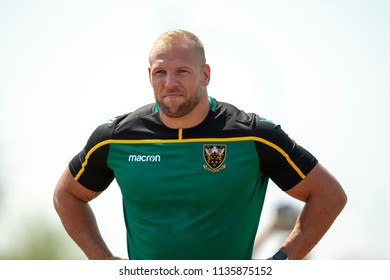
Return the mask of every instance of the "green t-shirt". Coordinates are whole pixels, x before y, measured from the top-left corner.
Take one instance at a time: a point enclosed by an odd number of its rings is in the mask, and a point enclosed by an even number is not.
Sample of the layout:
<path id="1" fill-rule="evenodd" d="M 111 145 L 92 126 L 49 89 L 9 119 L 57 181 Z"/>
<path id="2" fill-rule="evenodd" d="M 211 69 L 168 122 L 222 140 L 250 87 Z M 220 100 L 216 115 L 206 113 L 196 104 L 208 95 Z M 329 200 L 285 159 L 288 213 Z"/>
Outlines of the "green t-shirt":
<path id="1" fill-rule="evenodd" d="M 160 121 L 157 104 L 150 104 L 131 113 L 120 116 L 98 127 L 91 136 L 86 146 L 70 163 L 69 167 L 75 179 L 88 189 L 99 191 L 106 189 L 115 178 L 122 192 L 124 215 L 127 232 L 128 255 L 132 259 L 251 259 L 254 241 L 256 234 L 267 188 L 269 177 L 282 189 L 287 191 L 301 181 L 317 162 L 314 156 L 298 145 L 284 133 L 280 127 L 254 114 L 249 114 L 239 110 L 232 105 L 210 98 L 210 111 L 205 120 L 197 126 L 189 129 L 170 129 Z"/>

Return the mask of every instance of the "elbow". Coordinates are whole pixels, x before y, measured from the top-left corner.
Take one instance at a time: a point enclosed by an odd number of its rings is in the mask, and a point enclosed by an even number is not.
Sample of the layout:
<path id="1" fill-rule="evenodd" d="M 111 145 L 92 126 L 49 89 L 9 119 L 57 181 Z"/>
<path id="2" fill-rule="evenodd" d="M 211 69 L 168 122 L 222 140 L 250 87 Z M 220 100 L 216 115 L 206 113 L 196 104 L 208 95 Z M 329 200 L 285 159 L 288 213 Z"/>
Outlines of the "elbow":
<path id="1" fill-rule="evenodd" d="M 58 187 L 56 187 L 53 194 L 52 200 L 54 208 L 57 212 L 58 213 L 60 209 L 61 205 L 61 193 Z"/>
<path id="2" fill-rule="evenodd" d="M 334 203 L 333 205 L 335 210 L 337 209 L 339 213 L 344 209 L 348 201 L 348 199 L 347 195 L 344 190 L 340 185 L 336 193 L 334 193 L 333 198 Z"/>
<path id="3" fill-rule="evenodd" d="M 346 205 L 348 200 L 348 198 L 346 194 L 343 189 L 342 193 L 342 197 L 341 201 L 342 207 L 343 209 Z"/>

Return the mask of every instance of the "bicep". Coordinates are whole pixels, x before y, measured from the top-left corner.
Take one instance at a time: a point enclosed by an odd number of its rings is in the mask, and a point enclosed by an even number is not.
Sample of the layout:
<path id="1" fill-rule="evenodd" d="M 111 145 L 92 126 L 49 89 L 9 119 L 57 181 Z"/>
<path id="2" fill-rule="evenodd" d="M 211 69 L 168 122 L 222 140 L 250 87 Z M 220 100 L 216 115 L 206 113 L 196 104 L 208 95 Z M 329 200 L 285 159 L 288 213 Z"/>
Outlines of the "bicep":
<path id="1" fill-rule="evenodd" d="M 305 202 L 309 200 L 311 196 L 332 196 L 339 197 L 346 196 L 340 184 L 334 176 L 321 164 L 317 162 L 317 165 L 309 172 L 305 178 L 292 188 L 287 191 L 289 195 L 297 199 Z"/>
<path id="2" fill-rule="evenodd" d="M 84 202 L 88 202 L 98 196 L 101 192 L 92 191 L 92 190 L 86 188 L 77 181 L 75 180 L 70 171 L 69 168 L 66 168 L 59 180 L 56 186 L 55 195 L 58 198 L 65 195 L 71 195 L 76 198 Z"/>

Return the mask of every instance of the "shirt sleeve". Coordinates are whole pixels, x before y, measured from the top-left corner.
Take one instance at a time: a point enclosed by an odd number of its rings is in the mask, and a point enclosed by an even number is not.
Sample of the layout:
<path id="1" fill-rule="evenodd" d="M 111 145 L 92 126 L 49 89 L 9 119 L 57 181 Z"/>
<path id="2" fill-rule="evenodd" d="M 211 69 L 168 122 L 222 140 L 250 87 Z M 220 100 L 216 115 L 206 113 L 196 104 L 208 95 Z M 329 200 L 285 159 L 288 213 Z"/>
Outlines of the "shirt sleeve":
<path id="1" fill-rule="evenodd" d="M 84 148 L 70 161 L 69 166 L 70 172 L 79 183 L 90 190 L 99 192 L 105 190 L 110 185 L 114 178 L 114 174 L 107 164 L 107 159 L 109 151 L 109 140 L 115 127 L 115 121 L 110 121 L 96 128 L 88 140 Z"/>
<path id="2" fill-rule="evenodd" d="M 311 153 L 298 144 L 285 133 L 279 125 L 276 125 L 271 122 L 260 119 L 260 136 L 256 142 L 256 148 L 259 155 L 261 172 L 269 176 L 270 179 L 283 190 L 286 191 L 293 187 L 306 177 L 306 176 L 316 165 L 318 161 Z"/>

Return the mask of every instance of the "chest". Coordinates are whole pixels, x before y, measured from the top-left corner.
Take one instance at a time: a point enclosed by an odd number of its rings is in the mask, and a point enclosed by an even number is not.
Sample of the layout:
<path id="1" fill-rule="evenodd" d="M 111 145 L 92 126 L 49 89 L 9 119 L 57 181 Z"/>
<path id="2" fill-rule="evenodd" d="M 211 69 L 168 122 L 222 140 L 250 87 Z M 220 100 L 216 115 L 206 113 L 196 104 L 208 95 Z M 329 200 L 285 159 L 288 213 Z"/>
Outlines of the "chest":
<path id="1" fill-rule="evenodd" d="M 125 199 L 136 204 L 149 205 L 155 205 L 163 202 L 177 205 L 202 201 L 202 203 L 227 203 L 231 200 L 236 201 L 238 197 L 246 198 L 250 197 L 257 185 L 259 180 L 263 176 L 259 171 L 259 158 L 252 141 L 212 142 L 205 141 L 191 142 L 170 142 L 158 141 L 150 143 L 130 143 L 111 144 L 107 163 L 114 173 Z"/>

